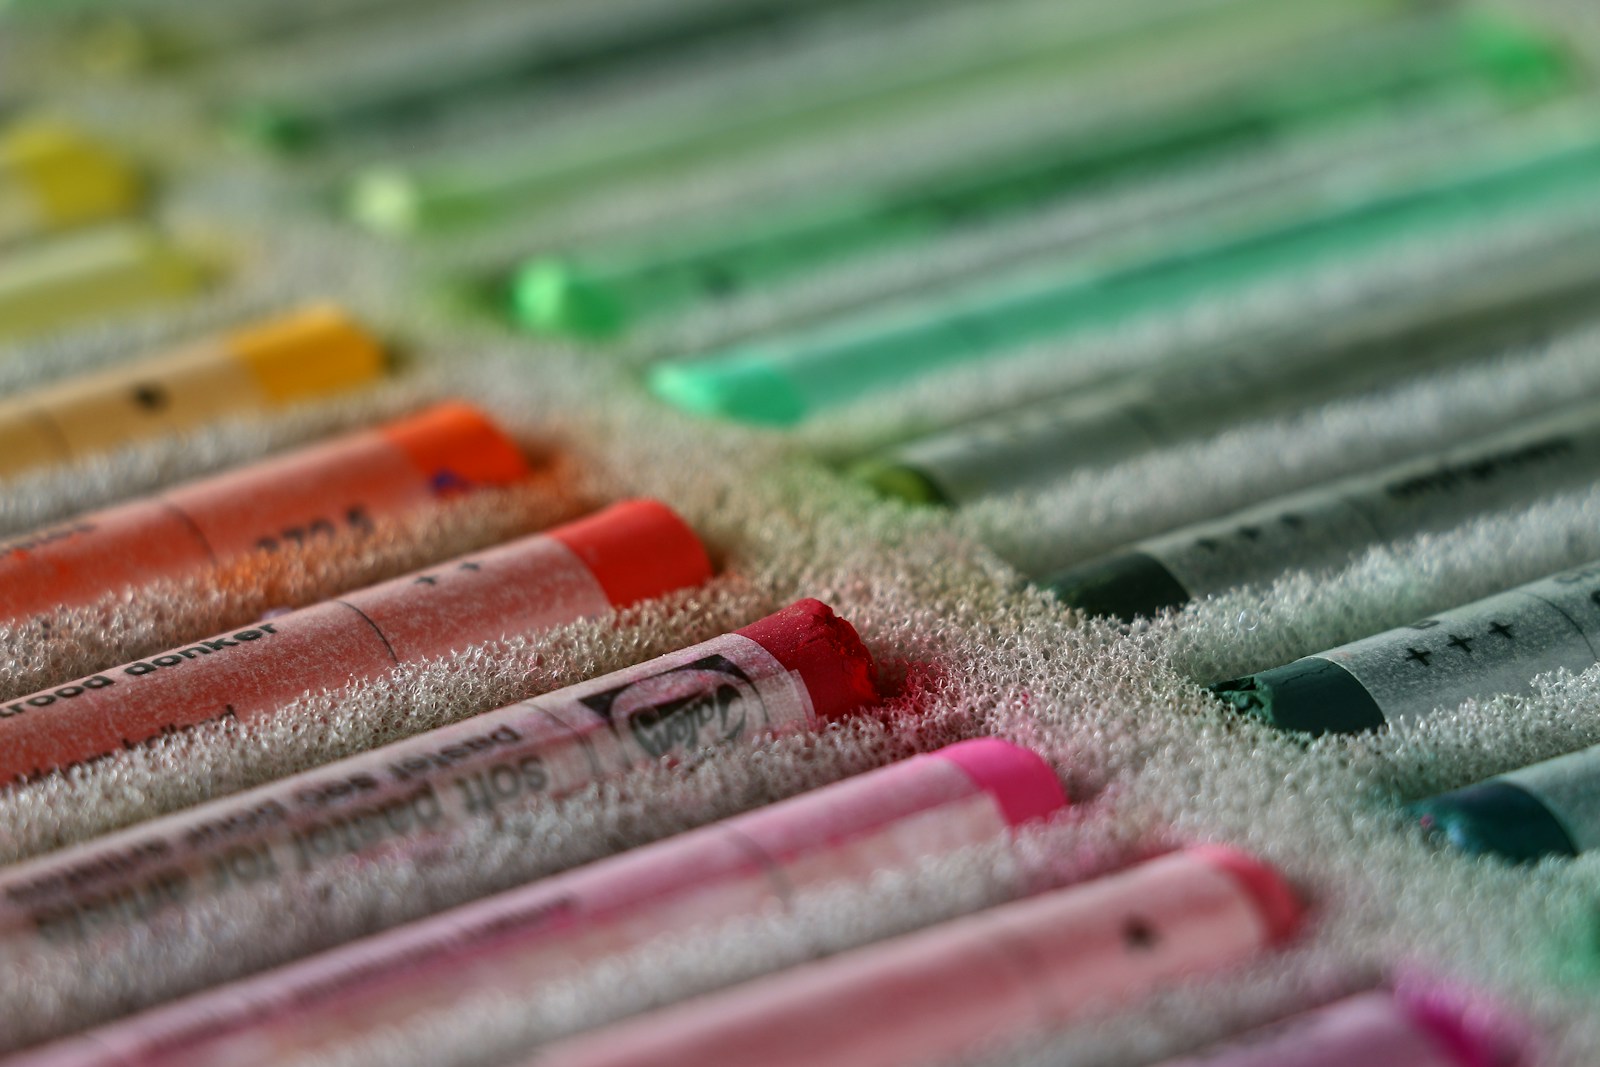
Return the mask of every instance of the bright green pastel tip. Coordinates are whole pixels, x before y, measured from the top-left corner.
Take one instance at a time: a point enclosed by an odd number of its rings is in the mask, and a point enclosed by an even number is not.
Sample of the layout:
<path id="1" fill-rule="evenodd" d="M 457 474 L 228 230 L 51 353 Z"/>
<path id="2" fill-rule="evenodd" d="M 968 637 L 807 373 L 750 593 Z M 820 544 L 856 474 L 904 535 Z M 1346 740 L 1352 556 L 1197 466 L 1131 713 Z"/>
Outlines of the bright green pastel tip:
<path id="1" fill-rule="evenodd" d="M 517 271 L 511 283 L 510 297 L 513 315 L 520 324 L 535 332 L 560 334 L 590 339 L 614 337 L 625 329 L 627 317 L 620 303 L 604 284 L 586 276 L 571 264 L 558 259 L 531 261 Z"/>
<path id="2" fill-rule="evenodd" d="M 416 185 L 406 173 L 397 170 L 377 169 L 360 175 L 351 183 L 346 198 L 346 211 L 353 220 L 375 231 L 392 235 L 410 233 L 417 229 L 421 218 L 421 205 Z"/>
<path id="3" fill-rule="evenodd" d="M 658 397 L 688 412 L 765 425 L 791 425 L 801 420 L 806 413 L 804 402 L 790 381 L 763 359 L 750 358 L 742 360 L 720 360 L 715 363 L 668 363 L 652 368 L 647 379 L 648 388 Z"/>
<path id="4" fill-rule="evenodd" d="M 316 132 L 313 125 L 298 114 L 271 104 L 258 103 L 243 106 L 230 113 L 227 124 L 240 138 L 252 144 L 287 153 L 300 152 L 312 146 L 316 139 Z"/>
<path id="5" fill-rule="evenodd" d="M 871 487 L 884 496 L 896 498 L 912 504 L 923 505 L 943 505 L 948 502 L 929 479 L 920 472 L 907 466 L 876 460 L 867 460 L 854 465 L 849 472 L 851 477 Z"/>
<path id="6" fill-rule="evenodd" d="M 1462 28 L 1467 44 L 1509 89 L 1537 93 L 1545 92 L 1570 80 L 1574 70 L 1567 56 L 1553 40 L 1516 22 L 1488 12 L 1474 12 L 1463 20 Z"/>

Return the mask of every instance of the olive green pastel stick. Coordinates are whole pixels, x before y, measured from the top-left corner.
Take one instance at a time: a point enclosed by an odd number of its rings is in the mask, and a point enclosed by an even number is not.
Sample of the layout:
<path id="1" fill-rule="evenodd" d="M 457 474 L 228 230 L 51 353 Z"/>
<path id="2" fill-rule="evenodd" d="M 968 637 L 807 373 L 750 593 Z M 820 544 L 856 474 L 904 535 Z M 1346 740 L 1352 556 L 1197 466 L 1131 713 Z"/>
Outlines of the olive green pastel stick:
<path id="1" fill-rule="evenodd" d="M 687 411 L 756 423 L 791 425 L 818 410 L 852 400 L 938 368 L 986 359 L 1046 338 L 1056 339 L 1211 297 L 1396 242 L 1464 227 L 1479 227 L 1498 216 L 1546 211 L 1587 198 L 1600 178 L 1600 140 L 1588 133 L 1527 157 L 1452 173 L 1401 191 L 1386 191 L 1351 203 L 1341 198 L 1311 215 L 1213 239 L 1193 240 L 1173 250 L 1107 264 L 1075 263 L 1004 285 L 944 286 L 895 305 L 829 321 L 817 327 L 743 344 L 694 359 L 660 364 L 649 373 L 649 386 L 659 397 Z"/>
<path id="2" fill-rule="evenodd" d="M 340 76 L 332 86 L 313 83 L 291 98 L 254 100 L 234 105 L 229 116 L 233 127 L 249 139 L 279 151 L 298 151 L 344 137 L 404 132 L 445 112 L 465 110 L 505 95 L 651 61 L 705 39 L 723 41 L 741 34 L 777 34 L 799 21 L 814 18 L 832 9 L 873 4 L 912 6 L 910 0 L 813 0 L 805 5 L 782 0 L 683 0 L 672 3 L 623 1 L 599 4 L 591 17 L 554 24 L 533 4 L 522 21 L 509 17 L 515 6 L 499 5 L 506 14 L 495 33 L 461 32 L 440 17 L 442 8 L 424 12 L 416 31 L 427 36 L 409 48 L 397 48 L 355 85 Z"/>
<path id="3" fill-rule="evenodd" d="M 395 17 L 434 6 L 434 0 L 300 0 L 221 5 L 189 4 L 130 5 L 111 3 L 67 5 L 57 0 L 47 3 L 0 3 L 0 10 L 38 8 L 59 28 L 63 56 L 94 72 L 119 75 L 177 68 L 230 58 L 243 49 L 270 47 L 357 24 L 367 29 Z"/>
<path id="4" fill-rule="evenodd" d="M 551 209 L 574 196 L 593 196 L 598 184 L 669 174 L 793 141 L 922 116 L 933 120 L 953 108 L 1006 93 L 1061 94 L 1077 91 L 1082 79 L 1119 78 L 1129 92 L 1173 91 L 1193 69 L 1254 59 L 1381 19 L 1412 6 L 1404 0 L 1314 0 L 1290 6 L 1269 0 L 1146 0 L 1129 5 L 1020 2 L 936 13 L 904 30 L 867 37 L 806 55 L 800 65 L 792 54 L 725 85 L 632 100 L 633 108 L 586 118 L 581 128 L 561 130 L 559 123 L 508 133 L 493 145 L 462 149 L 428 162 L 376 166 L 353 179 L 348 194 L 349 211 L 359 222 L 383 232 L 407 233 L 479 224 Z M 1132 69 L 1155 72 L 1134 84 Z"/>
<path id="5" fill-rule="evenodd" d="M 1578 674 L 1595 665 L 1600 644 L 1600 564 L 1590 563 L 1442 613 L 1438 615 L 1249 676 L 1216 684 L 1211 689 L 1224 702 L 1284 729 L 1312 734 L 1361 732 L 1391 724 L 1416 722 L 1468 700 L 1530 692 L 1535 676 L 1562 669 Z"/>
<path id="6" fill-rule="evenodd" d="M 1586 486 L 1600 478 L 1600 404 L 1591 401 L 1424 457 L 1336 480 L 1136 543 L 1128 548 L 1057 573 L 1042 582 L 1066 603 L 1085 612 L 1129 620 L 1247 584 L 1267 583 L 1288 570 L 1313 570 L 1340 566 L 1369 546 L 1453 526 L 1484 512 L 1528 504 L 1550 493 Z"/>
<path id="7" fill-rule="evenodd" d="M 953 173 L 852 196 L 828 196 L 797 208 L 766 207 L 762 215 L 725 222 L 710 232 L 669 235 L 642 248 L 600 249 L 571 256 L 535 259 L 517 270 L 510 285 L 513 317 L 530 330 L 590 338 L 613 337 L 640 320 L 770 283 L 855 255 L 936 238 L 952 229 L 1027 211 L 1040 203 L 1094 185 L 1283 137 L 1324 122 L 1416 103 L 1450 89 L 1499 92 L 1520 101 L 1563 82 L 1563 62 L 1547 43 L 1496 19 L 1452 13 L 1405 22 L 1285 59 L 1282 66 L 1169 102 L 1149 115 L 1120 116 L 1115 127 L 1073 131 L 1056 143 L 1035 144 L 1017 157 L 963 162 Z"/>
<path id="8" fill-rule="evenodd" d="M 1354 310 L 1341 309 L 1336 317 L 1205 348 L 1143 373 L 1133 372 L 1074 389 L 1070 394 L 996 414 L 888 448 L 856 462 L 851 472 L 881 492 L 914 503 L 958 506 L 988 497 L 1036 489 L 1083 467 L 1111 465 L 1154 449 L 1213 434 L 1244 419 L 1266 418 L 1453 363 L 1545 339 L 1583 321 L 1600 319 L 1600 233 L 1589 232 L 1487 262 L 1475 261 L 1463 272 L 1380 297 Z"/>
<path id="9" fill-rule="evenodd" d="M 83 323 L 104 316 L 169 303 L 196 294 L 215 273 L 214 263 L 144 224 L 120 222 L 32 243 L 0 259 L 0 342 Z"/>

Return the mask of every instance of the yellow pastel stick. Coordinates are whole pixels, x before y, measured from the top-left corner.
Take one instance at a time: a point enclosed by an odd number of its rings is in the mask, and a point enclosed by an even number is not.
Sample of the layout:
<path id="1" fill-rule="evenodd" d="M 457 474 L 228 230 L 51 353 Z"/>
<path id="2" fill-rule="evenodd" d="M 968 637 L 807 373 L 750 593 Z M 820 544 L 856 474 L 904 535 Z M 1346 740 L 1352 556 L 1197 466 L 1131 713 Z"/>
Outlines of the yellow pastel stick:
<path id="1" fill-rule="evenodd" d="M 149 226 L 136 223 L 120 223 L 34 243 L 0 257 L 0 339 L 11 339 L 104 315 L 168 301 L 193 293 L 204 283 L 207 274 L 199 259 Z"/>
<path id="2" fill-rule="evenodd" d="M 386 357 L 377 340 L 336 306 L 318 305 L 219 335 L 170 351 L 0 401 L 0 476 L 99 453 L 140 440 L 218 420 L 226 416 L 265 412 L 367 383 L 384 373 Z"/>
<path id="3" fill-rule="evenodd" d="M 17 123 L 0 133 L 0 244 L 133 213 L 143 199 L 143 181 L 128 161 L 72 126 L 51 121 L 39 120 Z"/>

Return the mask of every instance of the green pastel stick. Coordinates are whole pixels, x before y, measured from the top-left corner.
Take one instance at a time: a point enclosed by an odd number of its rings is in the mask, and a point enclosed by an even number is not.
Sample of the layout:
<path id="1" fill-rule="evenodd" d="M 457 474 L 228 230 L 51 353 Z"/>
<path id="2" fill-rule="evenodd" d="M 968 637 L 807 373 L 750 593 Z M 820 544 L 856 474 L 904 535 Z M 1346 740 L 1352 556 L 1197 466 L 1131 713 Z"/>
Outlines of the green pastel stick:
<path id="1" fill-rule="evenodd" d="M 607 17 L 579 24 L 575 32 L 557 33 L 536 17 L 526 25 L 510 24 L 501 34 L 473 36 L 445 57 L 418 64 L 408 51 L 357 85 L 329 93 L 324 85 L 291 99 L 248 100 L 232 107 L 230 125 L 246 138 L 278 151 L 300 151 L 341 137 L 403 132 L 423 118 L 445 111 L 467 109 L 499 96 L 542 86 L 556 81 L 649 61 L 700 40 L 744 33 L 776 33 L 791 23 L 830 9 L 904 0 L 816 0 L 801 6 L 782 0 L 745 0 L 739 3 L 695 0 L 680 3 L 632 6 Z M 434 25 L 426 31 L 435 35 L 450 30 Z"/>
<path id="2" fill-rule="evenodd" d="M 550 209 L 567 197 L 592 194 L 597 183 L 658 175 L 798 138 L 899 119 L 908 114 L 934 114 L 983 94 L 1021 88 L 1054 93 L 1085 72 L 1126 71 L 1142 64 L 1167 73 L 1208 54 L 1247 55 L 1329 35 L 1409 7 L 1405 0 L 1312 0 L 1294 5 L 1258 0 L 1194 3 L 1148 2 L 1130 5 L 1045 5 L 1023 20 L 1014 38 L 998 32 L 979 44 L 957 39 L 882 63 L 880 50 L 864 50 L 850 67 L 830 62 L 828 77 L 774 86 L 761 82 L 662 111 L 645 106 L 642 114 L 589 123 L 564 139 L 543 128 L 526 138 L 526 148 L 508 152 L 462 152 L 426 165 L 376 167 L 357 176 L 348 190 L 348 210 L 358 221 L 383 232 L 413 232 L 487 223 L 510 215 Z"/>
<path id="3" fill-rule="evenodd" d="M 985 359 L 1045 338 L 1055 338 L 1185 304 L 1399 240 L 1462 226 L 1476 226 L 1501 213 L 1549 209 L 1590 195 L 1600 175 L 1600 140 L 1591 137 L 1525 158 L 1327 208 L 1309 216 L 1102 267 L 1082 264 L 1003 288 L 944 291 L 884 310 L 833 321 L 817 328 L 731 348 L 697 360 L 663 363 L 651 371 L 648 384 L 659 397 L 687 411 L 756 423 L 791 425 L 811 414 L 941 367 Z"/>
<path id="4" fill-rule="evenodd" d="M 1479 258 L 1419 286 L 1401 287 L 1326 317 L 1169 355 L 1160 364 L 1084 383 L 1067 392 L 897 444 L 857 461 L 852 473 L 883 493 L 915 503 L 959 506 L 986 498 L 1038 490 L 1081 468 L 1110 466 L 1144 453 L 1217 434 L 1243 418 L 1261 419 L 1554 336 L 1581 323 L 1595 322 L 1600 308 L 1600 232 L 1591 228 L 1485 259 Z"/>
<path id="5" fill-rule="evenodd" d="M 639 320 L 784 279 L 854 255 L 932 239 L 955 228 L 1016 214 L 1075 190 L 1283 136 L 1328 120 L 1394 107 L 1451 88 L 1486 89 L 1521 100 L 1565 81 L 1565 62 L 1546 42 L 1496 20 L 1452 14 L 1406 23 L 1286 61 L 1283 67 L 1235 81 L 1218 91 L 1182 99 L 1114 128 L 1075 132 L 1058 142 L 1031 146 L 1026 155 L 962 166 L 950 174 L 847 197 L 829 197 L 774 218 L 753 218 L 645 247 L 536 259 L 516 270 L 510 289 L 513 318 L 531 330 L 590 338 L 615 336 Z"/>
<path id="6" fill-rule="evenodd" d="M 1360 732 L 1388 725 L 1420 722 L 1471 700 L 1531 692 L 1535 677 L 1560 669 L 1577 675 L 1596 664 L 1600 619 L 1600 567 L 1591 563 L 1441 613 L 1429 618 L 1241 678 L 1217 683 L 1210 688 L 1222 702 L 1283 729 L 1314 734 Z"/>

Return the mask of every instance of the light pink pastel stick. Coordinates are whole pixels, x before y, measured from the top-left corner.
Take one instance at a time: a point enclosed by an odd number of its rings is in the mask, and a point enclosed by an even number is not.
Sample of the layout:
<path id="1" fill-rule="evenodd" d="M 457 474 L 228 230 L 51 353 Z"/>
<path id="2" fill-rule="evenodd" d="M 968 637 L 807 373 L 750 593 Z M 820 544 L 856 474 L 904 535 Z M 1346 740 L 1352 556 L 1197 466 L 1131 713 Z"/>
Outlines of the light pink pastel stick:
<path id="1" fill-rule="evenodd" d="M 560 795 L 640 763 L 773 732 L 820 727 L 877 700 L 871 657 L 848 622 L 816 600 L 804 600 L 739 630 L 640 664 L 0 871 L 0 941 L 76 942 L 110 936 L 261 882 L 292 879 L 405 851 L 421 861 L 459 828 L 529 795 Z"/>
<path id="2" fill-rule="evenodd" d="M 412 924 L 231 985 L 212 990 L 39 1050 L 12 1066 L 118 1065 L 273 1064 L 290 1057 L 329 1051 L 387 1025 L 399 1024 L 487 990 L 533 988 L 666 933 L 677 934 L 786 904 L 797 889 L 856 880 L 993 838 L 1009 828 L 1046 817 L 1067 804 L 1054 771 L 1035 754 L 1001 740 L 969 741 Z"/>
<path id="3" fill-rule="evenodd" d="M 1458 1013 L 1435 1005 L 1408 1000 L 1385 991 L 1362 993 L 1261 1029 L 1195 1057 L 1169 1061 L 1163 1067 L 1407 1067 L 1493 1067 L 1504 1062 L 1505 1043 L 1467 1026 Z"/>
<path id="4" fill-rule="evenodd" d="M 1277 874 L 1244 854 L 1215 847 L 1177 852 L 1080 886 L 1025 900 L 885 943 L 847 953 L 549 1046 L 533 1061 L 540 1067 L 696 1067 L 739 1063 L 772 1067 L 893 1067 L 948 1058 L 985 1040 L 1062 1023 L 1092 1007 L 1130 999 L 1173 977 L 1216 970 L 1241 961 L 1293 932 L 1301 907 Z"/>

